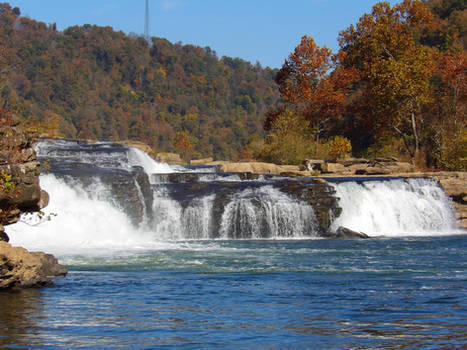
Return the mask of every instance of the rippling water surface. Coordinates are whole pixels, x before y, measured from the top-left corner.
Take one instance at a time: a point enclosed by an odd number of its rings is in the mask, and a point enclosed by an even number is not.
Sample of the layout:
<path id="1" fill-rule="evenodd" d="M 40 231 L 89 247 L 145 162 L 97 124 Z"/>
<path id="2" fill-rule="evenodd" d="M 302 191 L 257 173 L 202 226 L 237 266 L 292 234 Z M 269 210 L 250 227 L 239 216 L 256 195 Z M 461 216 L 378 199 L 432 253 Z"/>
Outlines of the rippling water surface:
<path id="1" fill-rule="evenodd" d="M 336 349 L 395 348 L 402 349 L 425 348 L 465 348 L 467 344 L 467 284 L 466 235 L 442 237 L 330 241 L 326 240 L 290 241 L 217 241 L 166 243 L 148 248 L 141 247 L 122 251 L 90 251 L 58 257 L 71 269 L 67 277 L 57 279 L 54 288 L 6 293 L 0 293 L 0 346 L 14 348 L 127 348 L 144 349 L 170 347 L 179 349 L 218 348 L 289 348 Z"/>

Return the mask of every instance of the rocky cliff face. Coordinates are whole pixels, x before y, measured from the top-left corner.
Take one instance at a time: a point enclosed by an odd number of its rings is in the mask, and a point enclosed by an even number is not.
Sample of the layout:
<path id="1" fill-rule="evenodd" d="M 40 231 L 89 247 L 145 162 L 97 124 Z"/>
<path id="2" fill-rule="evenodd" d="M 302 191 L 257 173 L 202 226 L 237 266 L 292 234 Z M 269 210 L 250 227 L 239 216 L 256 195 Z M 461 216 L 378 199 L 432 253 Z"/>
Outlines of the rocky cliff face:
<path id="1" fill-rule="evenodd" d="M 39 187 L 39 164 L 36 159 L 35 153 L 31 145 L 31 141 L 26 133 L 19 129 L 16 122 L 12 117 L 0 119 L 0 225 L 6 225 L 13 224 L 19 220 L 21 212 L 31 212 L 38 211 L 48 203 L 48 195 Z M 6 239 L 5 234 L 2 235 Z"/>
<path id="2" fill-rule="evenodd" d="M 52 256 L 42 253 L 29 253 L 26 249 L 13 247 L 7 243 L 9 239 L 4 230 L 4 226 L 16 223 L 20 218 L 22 212 L 37 212 L 48 204 L 48 194 L 39 187 L 39 164 L 32 146 L 30 137 L 18 127 L 18 122 L 15 118 L 4 111 L 0 111 L 0 252 L 0 289 L 19 287 L 44 286 L 52 281 L 47 276 L 66 274 L 66 269 L 58 263 Z"/>

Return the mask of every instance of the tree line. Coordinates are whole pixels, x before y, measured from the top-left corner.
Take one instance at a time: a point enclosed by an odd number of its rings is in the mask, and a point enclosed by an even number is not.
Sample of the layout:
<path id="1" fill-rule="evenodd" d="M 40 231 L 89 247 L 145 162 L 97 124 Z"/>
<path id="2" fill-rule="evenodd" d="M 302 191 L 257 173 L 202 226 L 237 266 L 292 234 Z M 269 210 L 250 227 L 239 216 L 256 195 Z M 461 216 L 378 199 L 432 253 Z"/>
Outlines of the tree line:
<path id="1" fill-rule="evenodd" d="M 156 151 L 179 151 L 186 159 L 211 156 L 217 159 L 256 159 L 282 163 L 299 164 L 306 158 L 336 158 L 348 156 L 381 157 L 394 156 L 414 162 L 422 167 L 467 170 L 467 135 L 466 126 L 467 94 L 467 13 L 465 0 L 405 0 L 393 6 L 386 2 L 379 2 L 355 24 L 340 32 L 338 39 L 340 49 L 336 54 L 326 47 L 320 47 L 306 34 L 279 70 L 254 65 L 239 58 L 219 57 L 213 50 L 152 37 L 149 43 L 144 37 L 116 32 L 112 28 L 90 25 L 74 26 L 58 32 L 54 24 L 46 24 L 21 16 L 21 10 L 0 2 L 0 107 L 20 115 L 26 128 L 54 137 L 108 140 L 133 139 L 147 143 Z"/>
<path id="2" fill-rule="evenodd" d="M 147 143 L 156 151 L 179 151 L 179 146 L 188 147 L 187 157 L 213 156 L 218 159 L 235 159 L 250 139 L 264 137 L 263 124 L 266 109 L 278 102 L 279 94 L 273 81 L 278 69 L 263 68 L 260 64 L 253 65 L 239 58 L 219 57 L 213 50 L 192 45 L 174 44 L 162 38 L 153 37 L 150 42 L 139 36 L 115 31 L 110 27 L 101 27 L 93 25 L 73 26 L 58 32 L 55 24 L 47 24 L 21 16 L 20 8 L 13 8 L 7 3 L 0 3 L 0 104 L 20 116 L 28 127 L 48 135 L 82 139 L 117 140 L 133 139 Z"/>
<path id="3" fill-rule="evenodd" d="M 352 154 L 358 156 L 396 156 L 411 160 L 422 167 L 467 170 L 467 135 L 466 122 L 467 100 L 467 13 L 465 0 L 433 0 L 427 1 L 405 0 L 391 7 L 387 2 L 376 3 L 370 13 L 363 15 L 357 23 L 340 32 L 338 39 L 340 50 L 334 54 L 326 47 L 318 47 L 313 38 L 305 35 L 299 44 L 289 56 L 275 78 L 283 101 L 279 107 L 269 110 L 264 126 L 269 132 L 265 145 L 257 151 L 259 156 L 272 161 L 286 163 L 296 163 L 305 158 L 333 158 Z"/>

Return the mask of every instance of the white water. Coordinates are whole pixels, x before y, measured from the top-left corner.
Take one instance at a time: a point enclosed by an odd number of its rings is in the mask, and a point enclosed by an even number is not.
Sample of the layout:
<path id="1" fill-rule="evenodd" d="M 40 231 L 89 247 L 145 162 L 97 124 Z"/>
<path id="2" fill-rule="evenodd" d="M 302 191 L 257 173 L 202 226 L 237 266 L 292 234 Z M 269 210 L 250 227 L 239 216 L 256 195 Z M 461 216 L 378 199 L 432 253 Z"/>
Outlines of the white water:
<path id="1" fill-rule="evenodd" d="M 29 223 L 22 222 L 6 227 L 13 245 L 19 245 L 31 250 L 44 250 L 58 254 L 66 252 L 79 253 L 99 249 L 117 249 L 125 247 L 143 247 L 150 241 L 144 233 L 135 229 L 128 218 L 120 211 L 103 198 L 103 192 L 98 190 L 101 184 L 95 183 L 93 191 L 85 192 L 78 186 L 71 186 L 58 179 L 53 175 L 42 175 L 40 179 L 41 185 L 50 195 L 50 204 L 44 209 L 45 217 L 50 216 L 50 220 L 39 220 L 35 214 L 22 220 Z"/>
<path id="2" fill-rule="evenodd" d="M 239 238 L 257 238 L 265 237 L 274 238 L 296 238 L 305 237 L 307 232 L 313 232 L 317 234 L 317 226 L 315 214 L 313 208 L 305 203 L 294 200 L 271 186 L 265 186 L 257 189 L 247 189 L 234 195 L 231 201 L 225 208 L 220 229 L 220 234 L 222 238 L 226 239 L 234 237 Z"/>
<path id="3" fill-rule="evenodd" d="M 439 186 L 436 181 L 431 179 L 398 179 L 378 181 L 366 181 L 361 183 L 353 182 L 344 182 L 333 184 L 340 199 L 339 204 L 343 210 L 342 215 L 333 222 L 332 228 L 336 229 L 341 226 L 373 236 L 420 236 L 439 235 L 456 233 L 455 216 L 450 204 L 450 200 Z"/>
<path id="4" fill-rule="evenodd" d="M 147 174 L 160 173 L 172 173 L 177 171 L 177 169 L 165 163 L 156 162 L 146 153 L 138 149 L 131 147 L 128 152 L 128 161 L 130 166 L 141 166 Z"/>
<path id="5" fill-rule="evenodd" d="M 186 208 L 170 197 L 166 187 L 159 184 L 169 180 L 167 173 L 186 171 L 181 167 L 174 167 L 156 162 L 143 152 L 132 148 L 128 151 L 115 149 L 110 145 L 102 144 L 104 148 L 108 147 L 109 152 L 87 152 L 84 148 L 56 150 L 54 144 L 44 143 L 39 151 L 43 155 L 52 154 L 57 158 L 98 164 L 103 167 L 119 167 L 130 170 L 133 166 L 142 167 L 150 175 L 154 197 L 152 208 L 144 207 L 145 213 L 152 209 L 153 217 L 145 216 L 141 226 L 135 227 L 113 198 L 110 187 L 94 179 L 85 191 L 80 181 L 62 181 L 51 175 L 41 175 L 41 186 L 50 194 L 50 205 L 44 209 L 46 219 L 50 215 L 50 220 L 38 220 L 37 216 L 23 218 L 23 222 L 5 227 L 12 243 L 34 250 L 44 250 L 57 254 L 104 252 L 119 250 L 158 249 L 181 240 L 247 238 L 299 238 L 308 237 L 317 231 L 315 213 L 311 206 L 291 198 L 271 186 L 249 188 L 233 194 L 228 198 L 219 221 L 214 224 L 215 199 L 214 194 L 196 198 Z M 439 235 L 456 233 L 455 218 L 448 198 L 435 181 L 428 179 L 393 179 L 384 181 L 344 182 L 334 184 L 344 213 L 331 224 L 334 230 L 342 226 L 374 236 L 390 236 Z M 200 176 L 202 181 L 239 181 L 238 176 L 224 177 L 213 174 Z"/>
<path id="6" fill-rule="evenodd" d="M 146 218 L 140 227 L 135 227 L 125 213 L 117 207 L 112 198 L 110 188 L 95 178 L 85 191 L 80 181 L 64 181 L 51 174 L 41 176 L 41 187 L 50 194 L 50 203 L 44 210 L 44 217 L 41 221 L 36 214 L 23 217 L 22 222 L 6 227 L 13 245 L 20 245 L 32 250 L 43 250 L 60 255 L 73 254 L 104 253 L 118 250 L 155 249 L 167 246 L 167 242 L 197 239 L 211 239 L 213 232 L 212 220 L 215 195 L 200 197 L 184 208 L 176 201 L 170 198 L 163 187 L 156 187 L 154 194 L 153 210 L 155 214 L 153 218 Z M 239 238 L 297 238 L 304 237 L 306 232 L 316 232 L 316 224 L 313 207 L 291 199 L 270 185 L 254 190 L 248 189 L 233 195 L 226 207 L 220 223 L 220 232 L 214 235 L 220 239 Z"/>

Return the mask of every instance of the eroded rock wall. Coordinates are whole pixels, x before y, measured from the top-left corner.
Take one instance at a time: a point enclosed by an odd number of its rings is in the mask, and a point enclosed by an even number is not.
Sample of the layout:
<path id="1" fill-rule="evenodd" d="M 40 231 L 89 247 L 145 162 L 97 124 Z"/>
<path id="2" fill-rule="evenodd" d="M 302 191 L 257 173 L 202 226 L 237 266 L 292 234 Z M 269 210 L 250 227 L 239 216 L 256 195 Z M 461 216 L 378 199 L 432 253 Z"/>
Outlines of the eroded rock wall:
<path id="1" fill-rule="evenodd" d="M 13 224 L 20 220 L 21 213 L 38 211 L 48 204 L 48 194 L 39 187 L 39 163 L 33 150 L 31 137 L 18 127 L 18 119 L 1 110 L 0 119 L 0 290 L 4 289 L 28 287 L 40 287 L 51 283 L 49 276 L 54 276 L 66 274 L 66 268 L 58 264 L 57 260 L 52 255 L 39 252 L 28 252 L 25 248 L 13 247 L 7 243 L 10 239 L 4 231 L 4 226 Z"/>
<path id="2" fill-rule="evenodd" d="M 18 122 L 12 117 L 6 118 L 0 118 L 0 225 L 4 226 L 16 223 L 19 219 L 22 212 L 36 212 L 48 204 L 48 195 L 39 187 L 39 167 L 30 137 L 17 126 Z"/>

